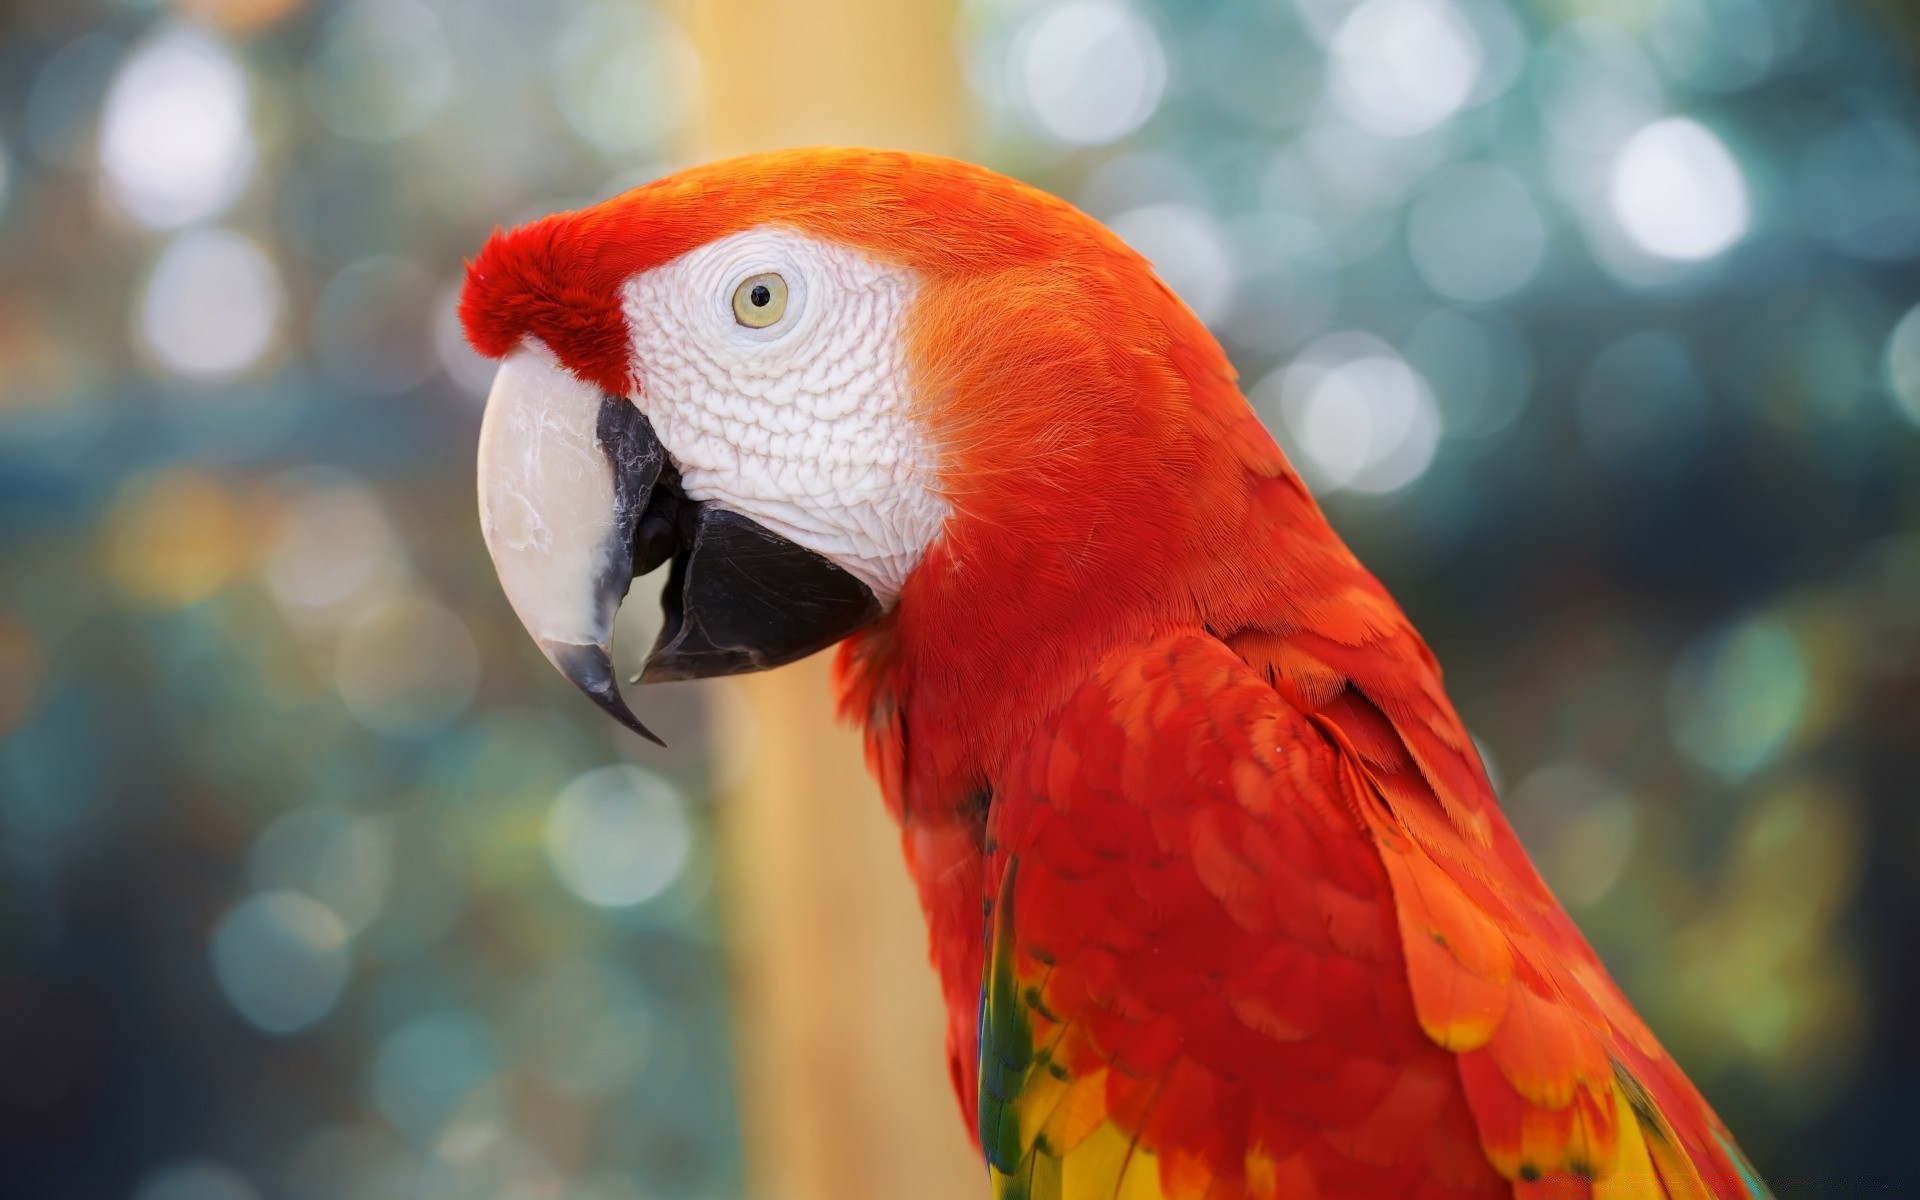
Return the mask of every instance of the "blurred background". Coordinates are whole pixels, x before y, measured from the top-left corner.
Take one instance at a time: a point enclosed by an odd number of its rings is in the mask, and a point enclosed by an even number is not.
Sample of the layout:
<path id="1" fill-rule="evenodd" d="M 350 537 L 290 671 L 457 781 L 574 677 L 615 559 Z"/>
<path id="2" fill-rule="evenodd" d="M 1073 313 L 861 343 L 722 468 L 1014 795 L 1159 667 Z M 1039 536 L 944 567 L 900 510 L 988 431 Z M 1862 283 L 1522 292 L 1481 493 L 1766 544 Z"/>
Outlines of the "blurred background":
<path id="1" fill-rule="evenodd" d="M 0 1195 L 154 1200 L 677 1200 L 985 1195 L 946 1081 L 920 921 L 850 736 L 830 728 L 821 660 L 758 679 L 651 691 L 635 701 L 671 748 L 641 745 L 572 694 L 523 638 L 495 585 L 473 517 L 471 460 L 489 367 L 464 348 L 452 314 L 463 262 L 493 226 L 584 203 L 717 153 L 814 140 L 906 145 L 973 157 L 1071 198 L 1134 243 L 1230 347 L 1251 397 L 1345 533 L 1429 635 L 1524 840 L 1626 988 L 1785 1197 L 1910 1193 L 1920 1104 L 1920 95 L 1920 19 L 1899 0 L 685 0 L 8 0 L 0 20 Z M 628 653 L 646 646 L 645 603 L 622 615 Z"/>

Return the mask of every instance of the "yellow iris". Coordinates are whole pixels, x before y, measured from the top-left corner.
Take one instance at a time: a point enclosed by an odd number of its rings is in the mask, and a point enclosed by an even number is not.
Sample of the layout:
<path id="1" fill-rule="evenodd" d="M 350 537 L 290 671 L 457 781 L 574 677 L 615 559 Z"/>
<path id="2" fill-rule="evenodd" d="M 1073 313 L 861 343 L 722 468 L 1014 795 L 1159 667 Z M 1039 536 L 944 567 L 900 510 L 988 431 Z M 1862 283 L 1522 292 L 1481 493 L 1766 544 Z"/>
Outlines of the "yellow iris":
<path id="1" fill-rule="evenodd" d="M 787 285 L 782 277 L 775 273 L 762 273 L 748 277 L 737 286 L 732 299 L 733 312 L 741 325 L 753 328 L 765 328 L 777 322 L 785 312 L 788 295 Z"/>

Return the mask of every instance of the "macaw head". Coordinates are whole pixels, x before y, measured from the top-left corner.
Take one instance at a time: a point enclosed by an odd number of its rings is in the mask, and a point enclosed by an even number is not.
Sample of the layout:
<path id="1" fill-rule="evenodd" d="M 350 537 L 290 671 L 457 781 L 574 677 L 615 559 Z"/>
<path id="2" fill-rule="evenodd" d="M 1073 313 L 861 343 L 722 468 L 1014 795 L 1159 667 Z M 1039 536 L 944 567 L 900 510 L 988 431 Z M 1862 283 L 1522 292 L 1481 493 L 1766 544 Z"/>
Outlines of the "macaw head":
<path id="1" fill-rule="evenodd" d="M 1216 535 L 1178 516 L 1205 497 L 1219 447 L 1236 445 L 1247 462 L 1275 456 L 1235 389 L 1220 349 L 1142 260 L 1104 228 L 1056 198 L 976 167 L 923 155 L 802 149 L 721 162 L 663 179 L 582 211 L 556 214 L 493 236 L 470 265 L 460 313 L 472 345 L 501 363 L 482 424 L 478 479 L 482 529 L 508 600 L 551 662 L 611 714 L 646 735 L 622 699 L 610 667 L 612 620 L 633 578 L 669 562 L 664 627 L 641 676 L 646 681 L 714 676 L 775 666 L 814 652 L 869 624 L 917 611 L 924 634 L 962 656 L 1002 625 L 1001 652 L 1046 640 L 1000 619 L 1018 605 L 1026 627 L 1166 601 L 1169 559 Z"/>

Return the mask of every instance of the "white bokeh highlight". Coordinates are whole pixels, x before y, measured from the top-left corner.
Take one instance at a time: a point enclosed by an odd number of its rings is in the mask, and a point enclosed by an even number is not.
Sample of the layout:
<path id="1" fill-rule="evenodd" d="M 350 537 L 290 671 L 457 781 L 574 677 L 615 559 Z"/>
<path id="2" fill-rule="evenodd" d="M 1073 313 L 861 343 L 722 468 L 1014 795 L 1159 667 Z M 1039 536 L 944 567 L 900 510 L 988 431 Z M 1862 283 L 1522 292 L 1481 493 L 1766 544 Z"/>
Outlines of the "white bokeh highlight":
<path id="1" fill-rule="evenodd" d="M 1385 342 L 1365 333 L 1341 332 L 1311 343 L 1290 365 L 1267 377 L 1254 390 L 1254 403 L 1271 422 L 1277 420 L 1277 432 L 1308 484 L 1318 493 L 1342 492 L 1386 494 L 1401 490 L 1422 476 L 1432 462 L 1442 430 L 1441 414 L 1428 382 Z"/>
<path id="2" fill-rule="evenodd" d="M 219 229 L 197 229 L 180 234 L 167 245 L 149 275 L 139 300 L 135 326 L 140 343 L 160 367 L 183 378 L 206 381 L 232 377 L 252 367 L 270 348 L 280 319 L 282 295 L 279 273 L 265 251 L 243 235 Z"/>
<path id="3" fill-rule="evenodd" d="M 1061 142 L 1088 145 L 1109 144 L 1135 131 L 1154 114 L 1163 96 L 1167 78 L 1166 54 L 1152 26 L 1125 5 L 1111 0 L 1066 0 L 1039 11 L 1022 30 L 1014 46 L 1015 79 L 1028 118 L 1039 131 Z"/>
<path id="4" fill-rule="evenodd" d="M 1483 63 L 1483 51 L 1472 24 L 1447 0 L 1366 0 L 1340 25 L 1329 48 L 1329 81 L 1334 100 L 1358 126 L 1388 137 L 1409 137 L 1433 129 L 1457 113 L 1474 93 Z"/>
<path id="5" fill-rule="evenodd" d="M 206 32 L 175 27 L 162 32 L 131 54 L 110 85 L 102 112 L 98 152 L 106 193 L 118 207 L 149 228 L 174 228 L 220 214 L 246 189 L 256 164 L 257 150 L 250 124 L 250 95 L 246 74 L 226 46 Z"/>
<path id="6" fill-rule="evenodd" d="M 1667 118 L 1645 126 L 1626 140 L 1613 161 L 1608 193 L 1612 213 L 1634 246 L 1655 257 L 1684 262 L 1704 261 L 1723 253 L 1744 236 L 1750 224 L 1750 204 L 1746 180 L 1732 153 L 1712 131 L 1688 118 Z"/>

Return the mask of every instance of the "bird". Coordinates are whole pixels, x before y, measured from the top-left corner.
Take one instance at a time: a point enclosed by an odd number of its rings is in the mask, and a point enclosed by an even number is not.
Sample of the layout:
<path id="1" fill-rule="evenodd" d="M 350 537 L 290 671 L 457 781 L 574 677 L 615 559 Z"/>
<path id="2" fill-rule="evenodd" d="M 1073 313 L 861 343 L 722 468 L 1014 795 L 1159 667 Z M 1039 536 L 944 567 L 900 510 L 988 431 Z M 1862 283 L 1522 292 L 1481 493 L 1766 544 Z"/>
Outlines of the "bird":
<path id="1" fill-rule="evenodd" d="M 478 438 L 479 521 L 504 594 L 544 655 L 597 705 L 646 737 L 611 668 L 612 622 L 634 579 L 665 565 L 661 630 L 636 684 L 770 669 L 837 645 L 832 703 L 861 734 L 923 908 L 947 1014 L 946 1065 L 984 1166 L 981 1192 L 1005 1200 L 1282 1200 L 1295 1197 L 1754 1198 L 1770 1195 L 1722 1122 L 1641 1018 L 1532 865 L 1444 688 L 1437 659 L 1393 598 L 1344 544 L 1240 390 L 1224 349 L 1142 256 L 1065 200 L 976 165 L 909 152 L 822 147 L 765 152 L 686 169 L 585 208 L 494 231 L 468 265 L 458 313 L 473 348 L 500 361 Z"/>

